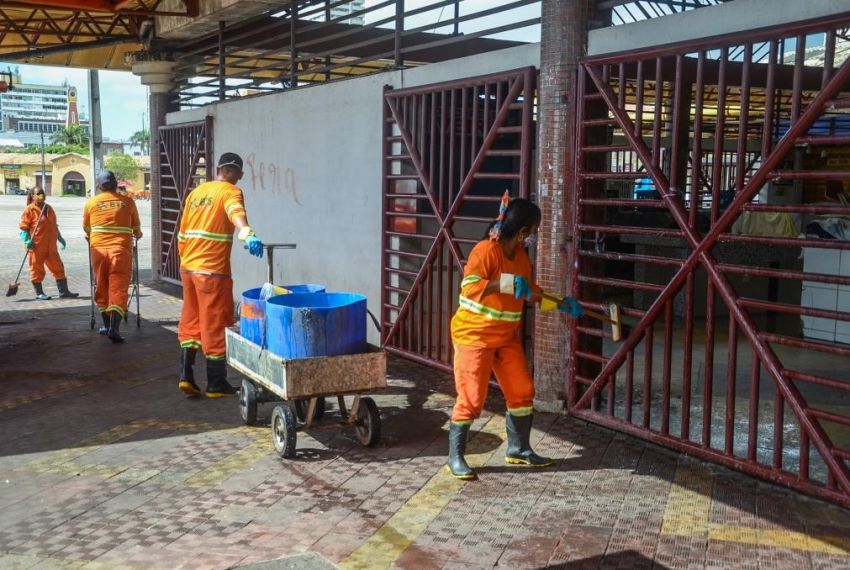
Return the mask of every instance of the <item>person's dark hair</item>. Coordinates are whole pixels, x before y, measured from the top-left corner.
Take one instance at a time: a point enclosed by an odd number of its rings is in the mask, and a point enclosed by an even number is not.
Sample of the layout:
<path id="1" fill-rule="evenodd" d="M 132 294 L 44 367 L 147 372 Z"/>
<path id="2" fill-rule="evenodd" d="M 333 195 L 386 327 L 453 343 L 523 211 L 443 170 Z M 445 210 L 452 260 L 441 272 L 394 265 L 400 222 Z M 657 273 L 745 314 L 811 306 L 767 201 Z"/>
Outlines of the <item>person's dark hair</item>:
<path id="1" fill-rule="evenodd" d="M 44 190 L 38 185 L 28 189 L 26 195 L 26 201 L 27 205 L 31 204 L 35 199 L 35 194 L 39 192 Z"/>
<path id="2" fill-rule="evenodd" d="M 542 216 L 540 208 L 529 200 L 521 198 L 514 198 L 509 203 L 505 211 L 504 219 L 501 226 L 500 239 L 509 239 L 515 236 L 521 230 L 525 228 L 529 228 L 540 223 Z M 487 239 L 490 231 L 494 226 L 495 221 L 488 226 L 483 239 Z"/>

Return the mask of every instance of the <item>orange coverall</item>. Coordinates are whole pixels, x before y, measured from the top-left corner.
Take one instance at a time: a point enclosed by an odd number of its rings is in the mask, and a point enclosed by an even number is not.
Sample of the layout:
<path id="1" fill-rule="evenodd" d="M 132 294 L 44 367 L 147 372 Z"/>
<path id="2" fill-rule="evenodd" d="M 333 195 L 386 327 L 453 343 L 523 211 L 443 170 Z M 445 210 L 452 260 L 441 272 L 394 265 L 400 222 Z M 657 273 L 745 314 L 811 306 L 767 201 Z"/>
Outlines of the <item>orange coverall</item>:
<path id="1" fill-rule="evenodd" d="M 132 199 L 116 192 L 104 191 L 88 199 L 84 207 L 83 228 L 89 238 L 93 268 L 96 285 L 95 302 L 100 312 L 116 312 L 123 317 L 127 308 L 132 267 L 132 237 L 141 238 L 140 218 L 135 203 Z"/>
<path id="2" fill-rule="evenodd" d="M 241 188 L 224 181 L 213 181 L 201 184 L 186 197 L 178 237 L 178 250 L 181 261 L 181 280 L 183 284 L 183 306 L 178 331 L 178 339 L 182 348 L 200 348 L 208 360 L 224 360 L 226 352 L 225 330 L 234 320 L 230 257 L 235 227 L 233 220 L 238 216 L 246 216 Z"/>
<path id="3" fill-rule="evenodd" d="M 33 233 L 41 211 L 38 202 L 32 202 L 23 210 L 19 225 L 19 229 L 28 231 L 33 241 L 33 248 L 29 251 L 30 278 L 33 283 L 41 283 L 45 276 L 45 264 L 56 280 L 62 280 L 66 278 L 63 264 L 59 255 L 57 247 L 58 231 L 58 225 L 55 212 L 49 205 L 44 204 L 45 209 L 34 236 Z"/>
<path id="4" fill-rule="evenodd" d="M 536 292 L 541 290 L 532 280 L 530 259 L 523 248 L 517 248 L 514 259 L 508 259 L 497 241 L 483 240 L 473 248 L 465 267 L 459 300 L 459 307 L 451 322 L 451 330 L 455 353 L 454 360 L 455 385 L 458 395 L 451 419 L 454 424 L 470 423 L 481 414 L 487 394 L 490 375 L 494 373 L 506 400 L 509 412 L 516 417 L 532 414 L 534 388 L 520 336 L 524 300 L 515 298 L 512 294 L 496 293 L 483 296 L 488 282 L 496 280 L 504 273 L 526 277 Z"/>

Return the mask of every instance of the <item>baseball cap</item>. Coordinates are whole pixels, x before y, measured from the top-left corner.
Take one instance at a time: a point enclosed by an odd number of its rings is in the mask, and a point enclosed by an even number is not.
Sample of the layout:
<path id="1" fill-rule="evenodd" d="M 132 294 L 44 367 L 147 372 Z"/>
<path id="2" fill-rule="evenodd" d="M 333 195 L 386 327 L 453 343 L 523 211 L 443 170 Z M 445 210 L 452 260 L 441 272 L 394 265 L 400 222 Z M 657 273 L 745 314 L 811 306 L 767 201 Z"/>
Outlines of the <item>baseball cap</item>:
<path id="1" fill-rule="evenodd" d="M 102 171 L 97 175 L 96 180 L 96 186 L 102 186 L 108 189 L 113 189 L 117 188 L 117 181 L 113 172 L 109 171 Z"/>
<path id="2" fill-rule="evenodd" d="M 225 152 L 220 156 L 217 167 L 234 166 L 239 169 L 240 173 L 243 169 L 243 160 L 239 155 L 235 153 Z"/>

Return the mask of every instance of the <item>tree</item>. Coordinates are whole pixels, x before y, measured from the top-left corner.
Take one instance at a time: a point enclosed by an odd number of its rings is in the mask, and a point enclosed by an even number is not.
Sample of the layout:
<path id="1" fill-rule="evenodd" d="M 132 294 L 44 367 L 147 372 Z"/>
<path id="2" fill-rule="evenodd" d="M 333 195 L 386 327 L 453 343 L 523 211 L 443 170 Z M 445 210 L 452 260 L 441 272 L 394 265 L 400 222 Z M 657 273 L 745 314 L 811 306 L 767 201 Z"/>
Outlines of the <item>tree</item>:
<path id="1" fill-rule="evenodd" d="M 142 130 L 134 133 L 129 139 L 132 144 L 140 146 L 144 154 L 149 154 L 150 142 L 150 131 L 146 130 Z"/>
<path id="2" fill-rule="evenodd" d="M 105 161 L 106 168 L 114 173 L 117 180 L 134 180 L 138 169 L 137 165 L 131 156 L 118 151 L 113 151 Z"/>
<path id="3" fill-rule="evenodd" d="M 88 146 L 90 139 L 88 129 L 82 125 L 77 124 L 60 128 L 51 135 L 51 142 L 55 144 L 62 144 L 72 146 Z"/>

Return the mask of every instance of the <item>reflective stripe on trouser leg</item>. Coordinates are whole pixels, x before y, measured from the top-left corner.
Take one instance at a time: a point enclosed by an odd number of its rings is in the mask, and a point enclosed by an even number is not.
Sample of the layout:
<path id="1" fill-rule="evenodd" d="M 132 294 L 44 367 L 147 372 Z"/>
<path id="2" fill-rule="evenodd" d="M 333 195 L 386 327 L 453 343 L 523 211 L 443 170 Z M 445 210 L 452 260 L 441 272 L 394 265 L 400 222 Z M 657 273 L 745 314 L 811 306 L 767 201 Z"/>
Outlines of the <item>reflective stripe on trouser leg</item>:
<path id="1" fill-rule="evenodd" d="M 233 324 L 234 317 L 233 310 L 232 279 L 228 277 L 182 273 L 181 277 L 184 283 L 184 316 L 190 317 L 184 336 L 181 332 L 179 337 L 181 341 L 196 338 L 192 330 L 195 326 L 199 334 L 204 354 L 207 359 L 214 360 L 223 360 L 226 354 L 225 329 Z M 187 301 L 186 289 L 185 285 L 188 280 L 192 282 L 191 293 L 192 298 Z M 197 325 L 193 323 L 192 318 L 196 319 Z M 181 317 L 181 329 L 183 324 L 183 317 Z M 203 306 L 203 311 L 198 309 Z M 190 306 L 190 302 L 195 305 Z"/>
<path id="2" fill-rule="evenodd" d="M 129 299 L 129 287 L 132 271 L 132 249 L 125 247 L 115 247 L 115 246 L 106 251 L 110 261 L 110 268 L 108 289 L 110 310 L 117 312 L 123 316 L 127 308 Z"/>
<path id="3" fill-rule="evenodd" d="M 533 410 L 534 387 L 533 380 L 529 372 L 525 352 L 518 338 L 515 342 L 497 349 L 493 364 L 493 370 L 507 404 L 508 412 L 515 416 L 523 416 L 530 415 Z"/>
<path id="4" fill-rule="evenodd" d="M 454 369 L 455 385 L 457 396 L 451 419 L 453 423 L 461 424 L 470 422 L 480 416 L 487 394 L 489 381 L 493 366 L 495 349 L 472 347 L 454 344 Z"/>
<path id="5" fill-rule="evenodd" d="M 110 263 L 108 256 L 105 251 L 97 248 L 92 248 L 91 253 L 93 273 L 96 285 L 95 292 L 95 303 L 101 312 L 105 312 L 109 304 L 109 285 Z"/>
<path id="6" fill-rule="evenodd" d="M 192 348 L 201 349 L 201 337 L 198 299 L 193 280 L 191 274 L 181 273 L 181 280 L 183 287 L 183 302 L 180 320 L 178 324 L 178 339 L 182 348 Z"/>

